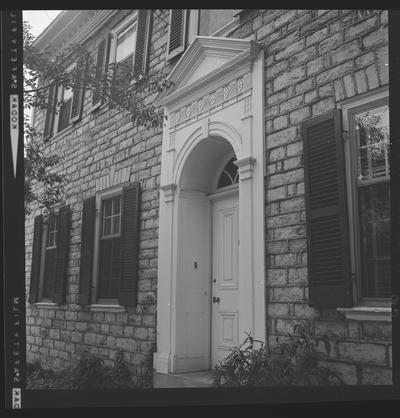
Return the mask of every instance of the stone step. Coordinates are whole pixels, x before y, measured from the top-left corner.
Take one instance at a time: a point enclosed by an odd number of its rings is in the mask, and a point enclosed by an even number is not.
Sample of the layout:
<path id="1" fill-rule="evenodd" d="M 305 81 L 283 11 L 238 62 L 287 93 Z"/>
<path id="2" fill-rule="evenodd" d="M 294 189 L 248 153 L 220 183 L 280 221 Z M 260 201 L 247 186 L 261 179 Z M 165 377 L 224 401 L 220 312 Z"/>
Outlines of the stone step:
<path id="1" fill-rule="evenodd" d="M 195 387 L 212 387 L 212 382 L 210 379 L 211 375 L 211 371 L 204 371 L 200 372 L 180 373 L 171 374 L 153 373 L 153 388 L 168 388 Z"/>

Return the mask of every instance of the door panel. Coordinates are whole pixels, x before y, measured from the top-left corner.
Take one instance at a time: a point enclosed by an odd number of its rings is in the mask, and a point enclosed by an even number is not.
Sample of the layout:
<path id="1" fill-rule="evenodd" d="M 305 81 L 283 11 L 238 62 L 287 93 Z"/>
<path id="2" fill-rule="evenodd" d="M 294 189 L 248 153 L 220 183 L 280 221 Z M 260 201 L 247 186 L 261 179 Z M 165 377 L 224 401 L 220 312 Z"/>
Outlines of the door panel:
<path id="1" fill-rule="evenodd" d="M 180 197 L 180 204 L 179 218 L 181 225 L 181 232 L 179 238 L 178 263 L 179 275 L 181 279 L 177 284 L 177 295 L 176 326 L 178 330 L 176 344 L 176 371 L 182 371 L 205 370 L 209 369 L 210 337 L 210 287 L 209 283 L 210 271 L 210 206 L 207 197 L 202 198 Z"/>
<path id="2" fill-rule="evenodd" d="M 230 349 L 238 344 L 238 324 L 239 320 L 238 301 L 238 222 L 238 195 L 237 194 L 213 201 L 212 218 L 212 296 L 212 343 L 211 352 L 212 368 L 217 362 L 222 360 L 230 353 Z"/>
<path id="3" fill-rule="evenodd" d="M 219 343 L 217 349 L 223 349 L 227 347 L 233 348 L 237 344 L 238 340 L 238 312 L 228 312 L 218 311 L 218 317 L 220 322 L 219 325 Z"/>

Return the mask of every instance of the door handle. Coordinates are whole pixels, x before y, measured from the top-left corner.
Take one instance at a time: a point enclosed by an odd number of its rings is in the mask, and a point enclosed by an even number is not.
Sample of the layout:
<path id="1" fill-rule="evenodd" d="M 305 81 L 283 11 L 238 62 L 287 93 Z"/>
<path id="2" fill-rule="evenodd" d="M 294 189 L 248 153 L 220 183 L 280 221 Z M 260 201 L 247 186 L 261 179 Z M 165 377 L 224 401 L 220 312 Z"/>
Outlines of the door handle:
<path id="1" fill-rule="evenodd" d="M 220 298 L 219 297 L 215 297 L 214 295 L 213 299 L 213 303 L 215 303 L 220 302 Z"/>

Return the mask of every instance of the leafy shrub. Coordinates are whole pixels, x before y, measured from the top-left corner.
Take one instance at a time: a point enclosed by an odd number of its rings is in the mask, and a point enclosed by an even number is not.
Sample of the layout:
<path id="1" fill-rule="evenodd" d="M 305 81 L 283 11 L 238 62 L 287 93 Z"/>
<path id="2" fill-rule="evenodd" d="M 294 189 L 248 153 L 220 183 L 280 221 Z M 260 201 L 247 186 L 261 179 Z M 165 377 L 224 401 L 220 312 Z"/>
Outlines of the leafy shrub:
<path id="1" fill-rule="evenodd" d="M 318 355 L 315 349 L 319 342 L 314 338 L 310 329 L 306 324 L 299 323 L 293 328 L 293 333 L 288 335 L 287 341 L 281 342 L 276 338 L 276 345 L 272 350 L 268 351 L 263 342 L 256 340 L 249 334 L 241 345 L 232 349 L 230 354 L 216 366 L 212 373 L 213 385 L 220 387 L 233 387 L 282 386 L 334 385 L 345 384 L 338 373 L 328 368 L 318 365 Z M 259 343 L 258 349 L 254 346 Z M 324 344 L 329 344 L 326 339 Z"/>
<path id="2" fill-rule="evenodd" d="M 133 383 L 131 374 L 128 367 L 124 361 L 122 351 L 118 351 L 114 367 L 105 366 L 102 358 L 83 356 L 75 367 L 65 369 L 60 371 L 44 370 L 38 362 L 27 365 L 27 389 L 119 389 L 131 388 L 138 386 Z"/>
<path id="3" fill-rule="evenodd" d="M 27 364 L 27 389 L 67 389 L 72 388 L 71 386 L 69 370 L 64 370 L 56 372 L 51 370 L 46 370 L 41 367 L 39 362 L 36 362 L 32 364 Z"/>
<path id="4" fill-rule="evenodd" d="M 71 379 L 73 387 L 81 389 L 104 388 L 110 382 L 107 382 L 107 374 L 109 374 L 108 368 L 104 367 L 104 362 L 102 359 L 93 357 L 84 357 L 79 360 L 78 365 L 73 369 L 71 375 L 72 379 Z"/>
<path id="5" fill-rule="evenodd" d="M 138 374 L 138 382 L 141 387 L 153 387 L 153 353 L 156 351 L 155 344 L 153 344 L 145 358 L 141 362 L 137 370 Z"/>
<path id="6" fill-rule="evenodd" d="M 41 369 L 40 362 L 38 361 L 33 362 L 35 363 L 27 363 L 26 366 L 26 373 L 28 376 L 33 374 L 37 372 Z"/>

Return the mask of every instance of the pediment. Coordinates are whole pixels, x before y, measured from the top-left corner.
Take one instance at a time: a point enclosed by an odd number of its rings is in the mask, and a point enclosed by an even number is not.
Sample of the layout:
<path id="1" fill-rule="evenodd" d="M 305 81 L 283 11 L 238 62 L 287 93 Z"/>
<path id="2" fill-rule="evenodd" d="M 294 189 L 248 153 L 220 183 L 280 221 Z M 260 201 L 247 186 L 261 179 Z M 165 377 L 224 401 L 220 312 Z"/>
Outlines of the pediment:
<path id="1" fill-rule="evenodd" d="M 256 42 L 249 40 L 229 38 L 197 36 L 190 45 L 169 75 L 167 79 L 172 82 L 172 87 L 168 90 L 160 94 L 156 99 L 162 104 L 166 104 L 180 93 L 189 92 L 191 87 L 200 86 L 202 82 L 218 79 L 218 75 L 227 72 L 241 63 L 250 62 L 258 52 L 261 47 Z"/>

